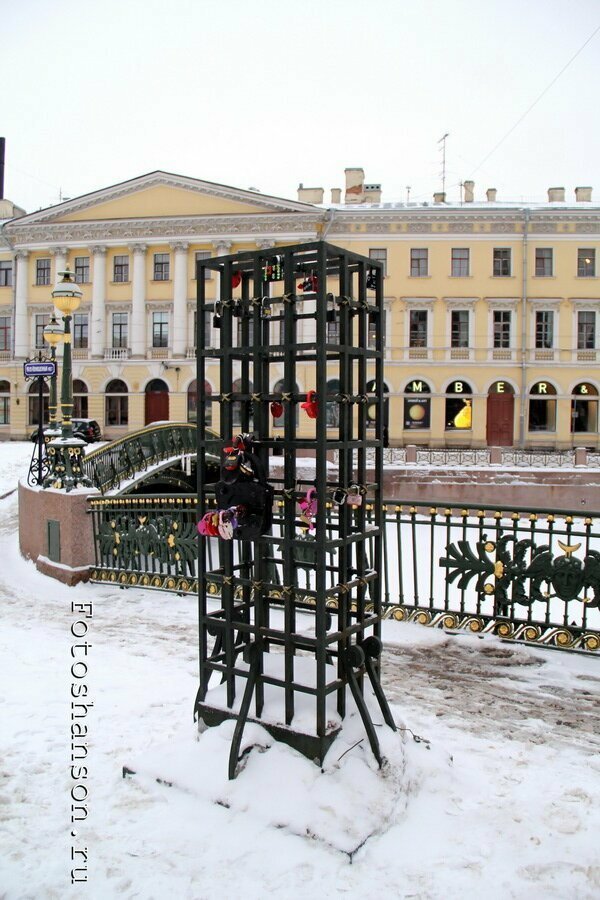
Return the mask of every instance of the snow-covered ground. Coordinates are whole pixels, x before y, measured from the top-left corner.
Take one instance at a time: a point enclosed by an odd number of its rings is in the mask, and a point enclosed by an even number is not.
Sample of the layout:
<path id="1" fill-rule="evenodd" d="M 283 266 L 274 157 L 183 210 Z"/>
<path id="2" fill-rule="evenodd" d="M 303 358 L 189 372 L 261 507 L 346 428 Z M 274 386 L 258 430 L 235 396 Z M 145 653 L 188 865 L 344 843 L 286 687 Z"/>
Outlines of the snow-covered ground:
<path id="1" fill-rule="evenodd" d="M 194 598 L 92 585 L 69 588 L 41 575 L 18 553 L 16 480 L 27 471 L 31 444 L 0 444 L 0 714 L 0 898 L 199 898 L 303 900 L 307 898 L 597 898 L 600 894 L 600 864 L 597 847 L 600 830 L 600 658 L 502 644 L 494 638 L 453 637 L 416 626 L 385 622 L 384 686 L 401 731 L 394 735 L 376 719 L 387 766 L 379 773 L 360 723 L 350 715 L 322 770 L 287 748 L 275 745 L 259 726 L 247 726 L 244 743 L 254 746 L 235 782 L 226 781 L 231 723 L 198 736 L 191 714 L 197 686 L 197 630 Z M 89 703 L 75 709 L 88 734 L 74 741 L 88 756 L 72 765 L 71 704 Z M 72 792 L 88 817 L 71 822 Z M 138 774 L 122 778 L 123 765 Z M 71 887 L 71 869 L 81 880 Z"/>

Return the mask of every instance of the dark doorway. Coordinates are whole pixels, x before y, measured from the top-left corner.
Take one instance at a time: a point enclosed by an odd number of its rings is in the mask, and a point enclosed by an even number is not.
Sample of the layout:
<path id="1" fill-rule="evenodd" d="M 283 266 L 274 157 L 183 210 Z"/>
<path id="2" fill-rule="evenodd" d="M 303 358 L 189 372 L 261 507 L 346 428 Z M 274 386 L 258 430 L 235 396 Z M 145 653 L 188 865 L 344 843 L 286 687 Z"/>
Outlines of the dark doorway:
<path id="1" fill-rule="evenodd" d="M 498 392 L 493 385 L 487 399 L 487 409 L 486 438 L 488 446 L 513 446 L 514 440 L 514 394 L 507 391 L 503 392 Z"/>
<path id="2" fill-rule="evenodd" d="M 159 421 L 169 421 L 169 394 L 168 387 L 164 381 L 160 379 L 153 379 L 147 386 L 145 392 L 145 423 L 146 425 Z"/>

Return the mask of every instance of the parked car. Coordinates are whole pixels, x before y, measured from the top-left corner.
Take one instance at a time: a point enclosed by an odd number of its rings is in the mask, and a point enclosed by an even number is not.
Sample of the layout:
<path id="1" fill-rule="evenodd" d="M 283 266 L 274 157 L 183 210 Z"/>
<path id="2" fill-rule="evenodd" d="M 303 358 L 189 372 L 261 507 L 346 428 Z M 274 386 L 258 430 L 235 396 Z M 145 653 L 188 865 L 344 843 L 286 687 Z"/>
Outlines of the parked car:
<path id="1" fill-rule="evenodd" d="M 89 443 L 103 440 L 101 429 L 97 421 L 92 419 L 85 419 L 75 418 L 72 420 L 73 428 L 73 436 Z M 30 437 L 32 442 L 37 442 L 38 438 L 38 428 L 35 428 Z M 44 425 L 44 433 L 50 426 Z"/>

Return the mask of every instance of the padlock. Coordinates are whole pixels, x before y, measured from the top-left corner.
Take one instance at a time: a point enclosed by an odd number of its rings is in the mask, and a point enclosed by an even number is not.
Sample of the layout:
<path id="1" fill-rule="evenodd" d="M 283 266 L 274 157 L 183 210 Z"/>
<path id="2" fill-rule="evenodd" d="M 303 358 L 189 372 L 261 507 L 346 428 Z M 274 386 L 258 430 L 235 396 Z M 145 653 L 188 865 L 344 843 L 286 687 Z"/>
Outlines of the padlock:
<path id="1" fill-rule="evenodd" d="M 362 505 L 362 495 L 358 486 L 354 484 L 348 488 L 348 491 L 346 497 L 346 503 L 351 506 L 358 507 Z"/>
<path id="2" fill-rule="evenodd" d="M 317 394 L 315 390 L 309 390 L 306 395 L 306 401 L 301 404 L 301 408 L 305 410 L 309 418 L 316 419 L 318 414 Z"/>

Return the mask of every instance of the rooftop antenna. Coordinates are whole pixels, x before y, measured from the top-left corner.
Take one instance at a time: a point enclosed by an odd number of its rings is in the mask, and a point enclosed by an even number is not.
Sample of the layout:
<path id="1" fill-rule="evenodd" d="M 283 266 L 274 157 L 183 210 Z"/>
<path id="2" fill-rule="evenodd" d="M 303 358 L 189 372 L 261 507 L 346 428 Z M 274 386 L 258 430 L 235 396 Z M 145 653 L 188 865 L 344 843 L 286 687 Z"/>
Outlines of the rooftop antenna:
<path id="1" fill-rule="evenodd" d="M 445 133 L 442 138 L 437 142 L 442 144 L 442 192 L 445 193 L 446 167 L 446 140 L 450 133 Z"/>
<path id="2" fill-rule="evenodd" d="M 406 188 L 406 202 L 408 205 L 409 201 L 411 188 L 412 187 L 407 185 Z"/>

